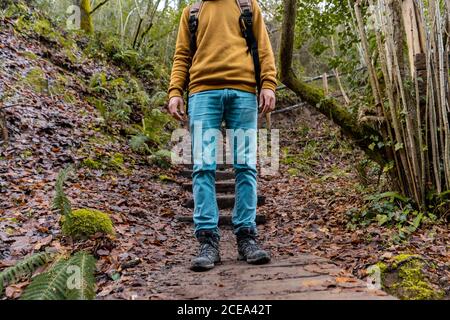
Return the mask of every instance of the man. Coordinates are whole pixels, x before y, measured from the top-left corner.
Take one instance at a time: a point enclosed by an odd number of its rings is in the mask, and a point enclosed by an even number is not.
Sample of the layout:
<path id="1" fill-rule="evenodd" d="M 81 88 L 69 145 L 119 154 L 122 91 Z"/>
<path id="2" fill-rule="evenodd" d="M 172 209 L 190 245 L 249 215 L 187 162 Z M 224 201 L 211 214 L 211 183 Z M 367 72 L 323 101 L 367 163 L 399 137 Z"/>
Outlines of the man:
<path id="1" fill-rule="evenodd" d="M 233 164 L 235 172 L 236 194 L 232 220 L 235 234 L 237 238 L 239 258 L 253 264 L 261 264 L 270 262 L 269 254 L 258 246 L 256 224 L 257 189 L 256 176 L 256 151 L 256 136 L 258 108 L 254 61 L 242 32 L 240 22 L 241 8 L 236 0 L 211 0 L 202 2 L 198 17 L 198 27 L 195 40 L 196 50 L 191 63 L 191 35 L 188 21 L 191 16 L 189 7 L 184 9 L 180 22 L 169 89 L 169 102 L 168 109 L 171 115 L 182 122 L 186 120 L 184 102 L 182 96 L 189 74 L 189 97 L 188 112 L 194 159 L 193 175 L 194 213 L 195 235 L 200 244 L 200 252 L 192 262 L 191 269 L 195 271 L 203 271 L 213 268 L 215 263 L 220 262 L 218 221 L 219 215 L 215 191 L 216 149 L 212 153 L 213 161 L 208 161 L 208 155 L 204 155 L 211 141 L 203 136 L 210 129 L 219 130 L 224 119 L 227 129 L 246 133 L 250 139 L 232 139 Z M 257 42 L 261 72 L 260 79 L 259 111 L 264 114 L 275 109 L 276 70 L 273 52 L 260 8 L 255 0 L 248 0 L 252 7 L 252 30 Z"/>

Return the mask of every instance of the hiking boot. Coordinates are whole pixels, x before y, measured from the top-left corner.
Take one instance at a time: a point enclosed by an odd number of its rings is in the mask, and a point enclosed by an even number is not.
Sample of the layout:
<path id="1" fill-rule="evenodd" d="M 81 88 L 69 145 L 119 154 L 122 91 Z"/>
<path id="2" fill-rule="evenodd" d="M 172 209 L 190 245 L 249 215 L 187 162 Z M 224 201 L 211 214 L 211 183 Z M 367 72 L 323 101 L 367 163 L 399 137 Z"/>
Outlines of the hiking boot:
<path id="1" fill-rule="evenodd" d="M 249 228 L 242 228 L 236 235 L 237 239 L 238 251 L 239 255 L 238 259 L 243 260 L 250 264 L 265 264 L 270 262 L 270 257 L 268 253 L 260 248 L 256 240 L 256 231 Z"/>
<path id="2" fill-rule="evenodd" d="M 197 257 L 194 258 L 191 262 L 191 270 L 198 272 L 203 271 L 209 270 L 215 267 L 215 263 L 220 262 L 219 243 L 219 236 L 211 231 L 206 230 L 204 231 L 199 231 L 196 236 L 200 244 L 200 251 Z"/>

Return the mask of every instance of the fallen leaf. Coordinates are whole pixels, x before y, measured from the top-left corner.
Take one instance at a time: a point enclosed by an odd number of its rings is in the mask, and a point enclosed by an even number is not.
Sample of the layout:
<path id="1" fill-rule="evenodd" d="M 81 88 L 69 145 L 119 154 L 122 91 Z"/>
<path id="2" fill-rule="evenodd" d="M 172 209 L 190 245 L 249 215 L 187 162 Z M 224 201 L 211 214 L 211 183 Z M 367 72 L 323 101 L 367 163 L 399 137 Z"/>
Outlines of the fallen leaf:
<path id="1" fill-rule="evenodd" d="M 53 238 L 53 236 L 51 235 L 48 236 L 38 241 L 38 243 L 34 246 L 34 250 L 39 250 L 43 247 L 44 247 L 50 244 Z"/>

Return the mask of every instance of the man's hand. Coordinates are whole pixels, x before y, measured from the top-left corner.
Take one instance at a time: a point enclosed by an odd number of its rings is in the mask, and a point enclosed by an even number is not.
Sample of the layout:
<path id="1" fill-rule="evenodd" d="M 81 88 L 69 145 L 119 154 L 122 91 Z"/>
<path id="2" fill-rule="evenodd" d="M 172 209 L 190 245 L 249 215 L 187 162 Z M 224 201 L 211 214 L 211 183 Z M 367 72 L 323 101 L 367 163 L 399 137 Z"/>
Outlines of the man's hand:
<path id="1" fill-rule="evenodd" d="M 178 120 L 182 121 L 186 121 L 187 119 L 186 115 L 185 114 L 185 110 L 184 101 L 182 97 L 172 97 L 169 102 L 168 106 L 168 110 L 171 116 Z"/>
<path id="2" fill-rule="evenodd" d="M 275 108 L 275 104 L 276 100 L 274 91 L 270 89 L 262 89 L 260 95 L 260 101 L 259 105 L 260 111 L 263 115 L 267 113 L 272 112 Z"/>

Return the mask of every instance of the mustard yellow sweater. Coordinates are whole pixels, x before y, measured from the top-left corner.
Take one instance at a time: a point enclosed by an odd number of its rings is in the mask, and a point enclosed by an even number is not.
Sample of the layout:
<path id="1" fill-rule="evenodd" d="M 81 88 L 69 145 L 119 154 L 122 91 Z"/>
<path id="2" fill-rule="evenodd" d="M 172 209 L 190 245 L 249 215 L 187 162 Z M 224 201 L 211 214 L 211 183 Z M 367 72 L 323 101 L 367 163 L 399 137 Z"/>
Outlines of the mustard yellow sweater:
<path id="1" fill-rule="evenodd" d="M 240 10 L 235 0 L 210 0 L 204 2 L 199 17 L 199 24 L 197 34 L 197 50 L 193 58 L 192 65 L 190 69 L 190 80 L 189 89 L 191 93 L 214 89 L 233 88 L 255 93 L 256 85 L 253 61 L 245 40 L 242 35 L 239 23 Z M 170 85 L 168 90 L 169 98 L 176 96 L 182 96 L 185 85 L 190 55 L 190 33 L 188 28 L 189 12 L 189 6 L 183 11 L 179 27 Z M 258 47 L 261 69 L 261 87 L 276 90 L 276 68 L 272 48 L 260 8 L 256 0 L 252 0 L 253 4 L 253 30 L 258 43 Z"/>

